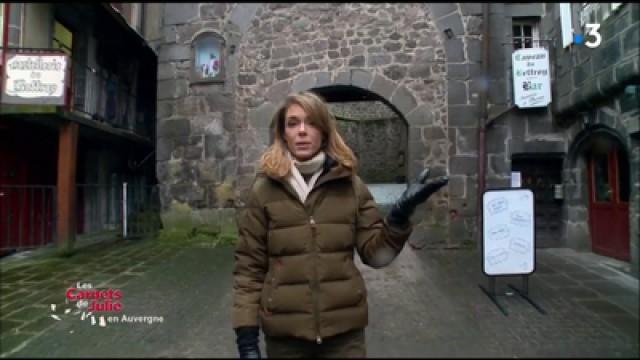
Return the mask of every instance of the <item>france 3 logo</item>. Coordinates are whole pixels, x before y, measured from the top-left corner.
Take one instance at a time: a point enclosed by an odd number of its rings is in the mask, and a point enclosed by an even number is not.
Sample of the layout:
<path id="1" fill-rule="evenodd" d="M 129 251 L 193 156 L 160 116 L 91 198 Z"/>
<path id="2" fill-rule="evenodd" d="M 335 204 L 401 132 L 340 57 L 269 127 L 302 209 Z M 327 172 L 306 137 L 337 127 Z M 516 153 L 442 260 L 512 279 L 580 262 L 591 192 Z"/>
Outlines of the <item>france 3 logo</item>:
<path id="1" fill-rule="evenodd" d="M 585 24 L 586 36 L 592 37 L 594 38 L 587 41 L 585 41 L 585 34 L 575 33 L 573 35 L 573 41 L 578 45 L 584 43 L 587 47 L 592 48 L 596 48 L 600 45 L 602 41 L 602 37 L 599 32 L 600 24 L 596 23 L 592 23 L 588 24 Z"/>

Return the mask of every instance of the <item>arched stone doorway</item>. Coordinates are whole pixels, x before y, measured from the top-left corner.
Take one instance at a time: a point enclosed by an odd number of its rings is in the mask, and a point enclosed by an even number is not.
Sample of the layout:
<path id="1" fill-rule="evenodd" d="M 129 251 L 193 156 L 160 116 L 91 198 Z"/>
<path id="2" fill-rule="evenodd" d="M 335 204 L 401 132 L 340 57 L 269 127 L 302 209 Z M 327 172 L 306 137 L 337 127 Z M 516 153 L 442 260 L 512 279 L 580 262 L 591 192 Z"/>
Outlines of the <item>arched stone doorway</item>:
<path id="1" fill-rule="evenodd" d="M 338 130 L 347 144 L 354 152 L 358 160 L 358 173 L 361 178 L 368 186 L 381 211 L 385 213 L 406 188 L 408 167 L 408 125 L 401 112 L 392 105 L 385 99 L 370 91 L 355 86 L 338 85 L 310 89 L 324 98 L 336 119 Z"/>
<path id="2" fill-rule="evenodd" d="M 433 112 L 428 104 L 417 105 L 417 101 L 410 90 L 401 85 L 394 84 L 380 76 L 361 69 L 337 73 L 334 81 L 327 82 L 331 77 L 324 78 L 325 73 L 300 74 L 290 83 L 278 83 L 267 89 L 267 101 L 255 108 L 248 110 L 249 125 L 257 133 L 256 137 L 262 140 L 262 146 L 266 147 L 270 141 L 270 122 L 279 105 L 289 93 L 307 90 L 315 91 L 325 98 L 333 106 L 341 100 L 376 101 L 386 106 L 396 115 L 395 122 L 401 124 L 403 134 L 399 136 L 403 149 L 395 152 L 395 159 L 401 161 L 404 174 L 399 174 L 397 180 L 389 183 L 405 182 L 412 179 L 426 166 L 431 167 L 434 177 L 447 172 L 447 154 L 448 139 L 442 126 L 433 126 L 434 118 Z M 442 208 L 437 213 L 446 213 L 446 204 L 441 201 L 433 200 Z M 379 86 L 382 88 L 393 85 L 393 90 L 386 93 L 380 91 Z M 390 198 L 397 194 L 401 187 L 391 190 Z M 385 83 L 383 87 L 378 83 Z"/>
<path id="3" fill-rule="evenodd" d="M 311 90 L 324 98 L 336 119 L 339 131 L 347 144 L 351 147 L 359 161 L 358 166 L 358 173 L 366 184 L 405 184 L 407 177 L 407 124 L 401 113 L 391 105 L 387 104 L 385 99 L 372 92 L 353 86 L 338 85 L 315 88 Z"/>
<path id="4" fill-rule="evenodd" d="M 435 120 L 434 111 L 428 103 L 419 104 L 412 92 L 404 86 L 396 84 L 381 76 L 361 69 L 345 72 L 331 73 L 321 72 L 301 74 L 289 82 L 276 83 L 265 90 L 265 101 L 257 107 L 248 109 L 249 129 L 239 136 L 247 136 L 247 142 L 257 138 L 262 140 L 260 151 L 270 143 L 270 122 L 278 107 L 289 93 L 307 90 L 317 90 L 324 96 L 329 95 L 328 103 L 332 100 L 331 96 L 340 96 L 340 89 L 347 89 L 352 93 L 385 103 L 401 119 L 406 122 L 406 180 L 411 181 L 426 166 L 431 167 L 434 177 L 447 173 L 449 144 L 445 124 Z M 432 197 L 425 205 L 418 208 L 414 218 L 416 226 L 412 237 L 420 242 L 441 243 L 448 241 L 448 191 L 445 189 Z M 405 184 L 369 184 L 370 189 L 382 212 L 386 211 L 393 200 L 397 198 L 405 188 Z M 245 180 L 248 184 L 254 175 L 251 171 Z M 379 91 L 385 89 L 390 87 L 390 91 Z"/>
<path id="5" fill-rule="evenodd" d="M 374 198 L 384 213 L 390 207 L 406 188 L 408 168 L 408 124 L 401 112 L 380 95 L 352 85 L 331 85 L 306 89 L 319 95 L 327 102 L 329 109 L 335 118 L 338 131 L 347 145 L 351 148 L 358 159 L 358 175 L 368 186 Z M 273 140 L 273 123 L 269 123 L 269 145 Z M 270 110 L 275 110 L 270 106 L 266 106 Z"/>
<path id="6" fill-rule="evenodd" d="M 630 248 L 631 244 L 629 216 L 630 183 L 631 177 L 629 155 L 625 142 L 615 130 L 603 125 L 598 125 L 579 133 L 570 149 L 567 161 L 568 181 L 567 193 L 571 195 L 568 200 L 568 226 L 569 238 L 575 238 L 572 233 L 582 218 L 584 224 L 581 232 L 588 234 L 582 241 L 578 239 L 578 247 L 589 248 L 596 253 L 630 262 Z M 575 213 L 577 207 L 582 207 L 583 211 Z"/>
<path id="7" fill-rule="evenodd" d="M 365 90 L 375 94 L 395 108 L 407 122 L 409 129 L 407 137 L 407 178 L 413 178 L 427 163 L 445 174 L 448 166 L 449 137 L 447 119 L 446 70 L 446 57 L 442 37 L 432 16 L 449 16 L 449 8 L 432 14 L 429 6 L 422 4 L 390 4 L 386 5 L 354 4 L 300 4 L 290 5 L 270 4 L 259 7 L 250 20 L 236 48 L 238 74 L 235 104 L 235 117 L 241 130 L 236 133 L 236 143 L 242 151 L 238 153 L 238 185 L 250 184 L 253 173 L 251 168 L 268 142 L 268 124 L 275 109 L 288 93 L 332 86 L 348 86 Z M 255 138 L 261 139 L 261 144 L 256 144 Z"/>
<path id="8" fill-rule="evenodd" d="M 255 129 L 264 146 L 269 143 L 269 128 L 271 119 L 277 108 L 289 93 L 307 90 L 314 90 L 327 99 L 331 103 L 340 98 L 347 99 L 344 94 L 349 91 L 357 95 L 349 100 L 379 101 L 383 103 L 405 122 L 408 132 L 407 139 L 408 147 L 407 151 L 408 177 L 414 177 L 427 163 L 438 171 L 446 172 L 447 160 L 446 152 L 447 138 L 443 128 L 445 124 L 434 124 L 434 111 L 428 103 L 419 105 L 412 92 L 404 86 L 396 84 L 379 75 L 375 75 L 367 71 L 358 69 L 347 72 L 337 73 L 332 81 L 329 73 L 323 72 L 304 74 L 299 75 L 290 82 L 280 82 L 266 89 L 266 101 L 254 108 L 249 108 L 247 116 L 250 126 Z M 428 127 L 427 140 L 422 136 L 423 130 Z M 380 91 L 391 86 L 391 91 Z"/>

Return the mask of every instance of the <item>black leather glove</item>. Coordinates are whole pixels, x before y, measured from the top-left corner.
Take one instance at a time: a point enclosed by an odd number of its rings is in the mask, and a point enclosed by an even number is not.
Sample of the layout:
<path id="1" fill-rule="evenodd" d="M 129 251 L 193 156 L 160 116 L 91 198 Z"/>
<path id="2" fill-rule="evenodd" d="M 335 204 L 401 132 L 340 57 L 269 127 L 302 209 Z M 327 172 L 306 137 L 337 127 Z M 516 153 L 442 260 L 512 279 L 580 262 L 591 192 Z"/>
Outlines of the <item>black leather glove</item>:
<path id="1" fill-rule="evenodd" d="M 259 329 L 258 327 L 240 327 L 235 329 L 236 335 L 236 341 L 238 348 L 239 358 L 244 359 L 260 359 L 261 357 L 260 350 L 258 345 Z"/>
<path id="2" fill-rule="evenodd" d="M 448 176 L 442 176 L 429 181 L 428 180 L 430 169 L 426 167 L 417 178 L 417 182 L 409 185 L 394 205 L 387 216 L 387 222 L 398 225 L 403 225 L 407 224 L 416 207 L 427 200 L 435 192 L 448 183 Z"/>

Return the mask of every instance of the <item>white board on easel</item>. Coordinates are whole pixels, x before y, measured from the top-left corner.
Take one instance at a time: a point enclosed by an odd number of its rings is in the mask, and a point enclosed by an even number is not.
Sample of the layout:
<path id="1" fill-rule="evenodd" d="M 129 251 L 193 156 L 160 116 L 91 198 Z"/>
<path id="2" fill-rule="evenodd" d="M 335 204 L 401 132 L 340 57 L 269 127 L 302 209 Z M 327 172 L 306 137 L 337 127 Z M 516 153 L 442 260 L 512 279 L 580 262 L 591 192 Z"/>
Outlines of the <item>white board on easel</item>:
<path id="1" fill-rule="evenodd" d="M 529 275 L 535 270 L 535 239 L 534 194 L 530 189 L 515 188 L 511 189 L 503 189 L 487 190 L 483 195 L 483 271 L 487 276 Z"/>

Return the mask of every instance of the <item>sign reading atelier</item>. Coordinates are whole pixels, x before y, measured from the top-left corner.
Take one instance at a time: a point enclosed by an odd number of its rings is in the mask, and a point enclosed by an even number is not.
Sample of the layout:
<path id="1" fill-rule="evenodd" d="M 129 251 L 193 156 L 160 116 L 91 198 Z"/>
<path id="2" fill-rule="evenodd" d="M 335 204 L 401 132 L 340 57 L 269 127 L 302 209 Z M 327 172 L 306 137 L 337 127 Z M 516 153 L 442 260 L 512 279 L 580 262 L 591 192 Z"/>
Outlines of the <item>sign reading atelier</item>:
<path id="1" fill-rule="evenodd" d="M 5 76 L 3 84 L 5 84 L 2 95 L 2 102 L 8 104 L 29 104 L 64 105 L 66 88 L 65 83 L 67 76 L 67 71 L 68 59 L 66 55 L 40 54 L 17 54 L 7 54 L 7 64 Z"/>
<path id="2" fill-rule="evenodd" d="M 550 79 L 550 71 L 548 51 L 543 48 L 528 48 L 516 50 L 512 55 L 513 80 L 514 94 L 514 103 L 520 108 L 526 108 L 545 107 L 551 102 Z"/>

